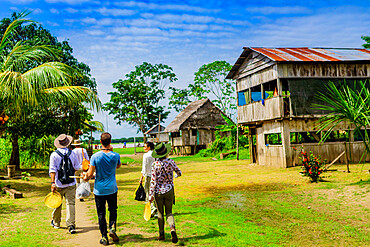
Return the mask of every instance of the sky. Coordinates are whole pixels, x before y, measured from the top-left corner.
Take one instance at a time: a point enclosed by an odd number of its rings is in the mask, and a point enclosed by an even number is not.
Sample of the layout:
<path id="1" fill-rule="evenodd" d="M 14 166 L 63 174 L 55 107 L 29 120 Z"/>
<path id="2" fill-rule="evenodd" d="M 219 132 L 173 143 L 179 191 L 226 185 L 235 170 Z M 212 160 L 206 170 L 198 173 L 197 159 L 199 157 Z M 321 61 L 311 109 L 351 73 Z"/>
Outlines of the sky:
<path id="1" fill-rule="evenodd" d="M 171 66 L 178 79 L 172 86 L 184 88 L 193 80 L 195 72 L 204 64 L 223 59 L 233 65 L 241 53 L 243 47 L 344 47 L 359 48 L 364 43 L 360 35 L 370 35 L 370 0 L 344 0 L 302 1 L 264 0 L 255 0 L 251 1 L 235 0 L 224 1 L 218 0 L 199 1 L 189 0 L 174 1 L 166 0 L 117 1 L 103 0 L 0 0 L 0 18 L 10 17 L 11 13 L 27 9 L 34 11 L 27 17 L 38 22 L 61 41 L 67 40 L 72 47 L 74 57 L 90 66 L 92 75 L 97 81 L 98 96 L 103 103 L 108 102 L 111 97 L 106 93 L 114 91 L 111 84 L 123 78 L 138 65 L 147 62 L 154 64 L 162 63 Z M 117 125 L 112 116 L 103 112 L 94 114 L 94 119 L 102 122 L 114 138 L 141 136 L 136 129 L 127 124 Z M 164 124 L 166 127 L 175 117 L 177 112 L 172 112 Z"/>

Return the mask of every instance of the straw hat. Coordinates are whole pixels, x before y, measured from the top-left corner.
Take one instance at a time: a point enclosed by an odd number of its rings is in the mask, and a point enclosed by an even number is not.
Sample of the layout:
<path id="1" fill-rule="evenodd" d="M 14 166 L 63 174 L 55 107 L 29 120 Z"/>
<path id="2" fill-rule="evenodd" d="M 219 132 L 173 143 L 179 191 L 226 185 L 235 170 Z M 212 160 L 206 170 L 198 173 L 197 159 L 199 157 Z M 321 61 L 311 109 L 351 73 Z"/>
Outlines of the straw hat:
<path id="1" fill-rule="evenodd" d="M 49 207 L 50 208 L 58 208 L 61 204 L 62 202 L 62 198 L 60 194 L 59 193 L 55 191 L 56 192 L 51 192 L 45 197 L 44 201 L 45 205 Z"/>
<path id="2" fill-rule="evenodd" d="M 152 153 L 152 157 L 155 158 L 162 158 L 169 154 L 171 151 L 171 144 L 157 143 L 159 144 L 156 144 Z"/>
<path id="3" fill-rule="evenodd" d="M 60 135 L 56 138 L 54 142 L 54 146 L 57 148 L 67 148 L 65 147 L 69 146 L 73 139 L 73 137 L 65 134 L 62 134 Z"/>
<path id="4" fill-rule="evenodd" d="M 75 146 L 79 146 L 83 143 L 78 139 L 76 139 L 76 141 L 75 139 L 71 145 Z"/>

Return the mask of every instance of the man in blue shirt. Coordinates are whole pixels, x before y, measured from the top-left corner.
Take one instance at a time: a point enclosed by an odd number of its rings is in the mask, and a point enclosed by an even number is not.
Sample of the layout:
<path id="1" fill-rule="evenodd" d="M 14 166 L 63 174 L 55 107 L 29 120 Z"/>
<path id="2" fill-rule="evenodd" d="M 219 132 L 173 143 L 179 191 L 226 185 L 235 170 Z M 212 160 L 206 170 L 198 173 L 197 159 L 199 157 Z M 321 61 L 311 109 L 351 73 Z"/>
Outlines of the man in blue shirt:
<path id="1" fill-rule="evenodd" d="M 95 196 L 95 200 L 99 222 L 99 228 L 102 235 L 101 244 L 105 245 L 109 245 L 106 217 L 105 218 L 106 209 L 105 204 L 108 203 L 109 217 L 109 235 L 113 240 L 113 241 L 118 243 L 119 239 L 116 233 L 117 207 L 117 195 L 118 189 L 116 179 L 116 169 L 121 166 L 120 155 L 112 151 L 111 142 L 111 135 L 106 132 L 101 135 L 101 143 L 103 148 L 92 156 L 90 162 L 90 166 L 88 171 L 84 178 L 87 182 L 93 175 L 96 172 L 93 192 Z"/>

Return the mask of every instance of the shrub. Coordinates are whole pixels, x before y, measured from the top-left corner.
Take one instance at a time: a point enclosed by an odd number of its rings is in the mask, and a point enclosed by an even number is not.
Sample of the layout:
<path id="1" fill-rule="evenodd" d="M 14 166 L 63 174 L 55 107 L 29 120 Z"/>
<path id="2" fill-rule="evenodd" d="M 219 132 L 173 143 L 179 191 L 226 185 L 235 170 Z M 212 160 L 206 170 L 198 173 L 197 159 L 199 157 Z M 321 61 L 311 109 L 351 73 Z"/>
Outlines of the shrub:
<path id="1" fill-rule="evenodd" d="M 304 176 L 308 176 L 310 178 L 311 182 L 317 182 L 320 178 L 320 176 L 323 172 L 323 166 L 325 166 L 325 161 L 323 162 L 321 161 L 321 157 L 316 157 L 311 151 L 309 157 L 306 152 L 302 150 L 301 153 L 302 157 L 301 158 L 303 167 L 302 165 L 303 171 L 300 173 Z"/>

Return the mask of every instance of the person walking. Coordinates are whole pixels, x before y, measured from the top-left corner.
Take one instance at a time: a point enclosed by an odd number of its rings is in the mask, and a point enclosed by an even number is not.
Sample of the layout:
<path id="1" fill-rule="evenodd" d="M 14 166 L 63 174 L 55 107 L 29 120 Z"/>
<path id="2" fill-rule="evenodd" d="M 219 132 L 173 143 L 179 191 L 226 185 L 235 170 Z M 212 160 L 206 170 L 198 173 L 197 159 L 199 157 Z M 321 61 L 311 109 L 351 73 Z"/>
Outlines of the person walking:
<path id="1" fill-rule="evenodd" d="M 72 141 L 73 137 L 62 133 L 54 140 L 54 145 L 57 149 L 50 156 L 49 174 L 51 178 L 51 191 L 54 192 L 56 191 L 60 193 L 62 197 L 65 197 L 66 201 L 66 224 L 69 232 L 72 234 L 76 233 L 75 218 L 75 205 L 76 185 L 76 181 L 74 178 L 67 181 L 62 179 L 64 170 L 61 170 L 61 166 L 65 161 L 65 165 L 69 166 L 69 168 L 73 170 L 71 175 L 73 175 L 75 171 L 80 169 L 80 164 L 77 159 L 76 156 L 68 147 Z M 59 207 L 53 210 L 51 224 L 54 228 L 58 229 L 60 228 L 62 205 L 59 206 Z"/>
<path id="2" fill-rule="evenodd" d="M 87 182 L 93 175 L 96 171 L 94 187 L 95 202 L 98 216 L 99 227 L 102 237 L 99 244 L 105 245 L 109 245 L 108 233 L 115 243 L 119 242 L 119 238 L 116 233 L 117 209 L 117 197 L 118 189 L 116 179 L 116 169 L 121 166 L 120 155 L 114 152 L 112 146 L 110 145 L 111 141 L 111 135 L 106 132 L 101 134 L 101 138 L 102 150 L 91 156 L 91 161 L 89 169 L 83 179 Z M 107 229 L 106 212 L 106 203 L 108 204 L 109 216 L 109 234 Z"/>
<path id="3" fill-rule="evenodd" d="M 144 188 L 146 195 L 146 203 L 149 199 L 149 191 L 151 182 L 152 166 L 155 160 L 152 156 L 154 145 L 153 143 L 148 141 L 144 145 L 144 150 L 145 154 L 143 156 L 142 166 L 142 170 L 141 172 L 142 174 L 139 182 L 140 182 L 141 185 L 143 182 L 144 177 L 145 179 Z M 151 213 L 152 217 L 153 217 L 156 211 L 155 203 L 151 203 Z"/>
<path id="4" fill-rule="evenodd" d="M 178 177 L 182 175 L 181 171 L 176 164 L 172 159 L 168 159 L 167 156 L 171 150 L 171 144 L 166 144 L 160 143 L 156 145 L 152 154 L 152 157 L 157 159 L 156 160 L 153 165 L 152 170 L 151 183 L 149 195 L 149 200 L 151 203 L 155 199 L 157 206 L 158 211 L 158 215 L 159 235 L 158 240 L 165 241 L 164 226 L 164 210 L 166 214 L 167 221 L 170 227 L 171 235 L 173 243 L 177 243 L 178 239 L 175 226 L 175 222 L 174 217 L 172 213 L 172 207 L 175 197 L 174 193 L 173 174 L 174 171 Z"/>
<path id="5" fill-rule="evenodd" d="M 87 152 L 86 149 L 82 148 L 81 146 L 82 142 L 78 139 L 77 139 L 73 141 L 74 142 L 70 145 L 74 146 L 73 153 L 75 153 L 76 157 L 81 168 L 80 170 L 76 171 L 75 175 L 78 176 L 79 176 L 84 172 L 83 169 L 82 164 L 83 158 L 89 160 L 89 157 Z M 77 185 L 77 189 L 78 187 L 81 181 L 80 181 L 81 179 L 80 178 L 76 178 Z M 80 198 L 80 201 L 84 201 L 84 199 Z"/>

